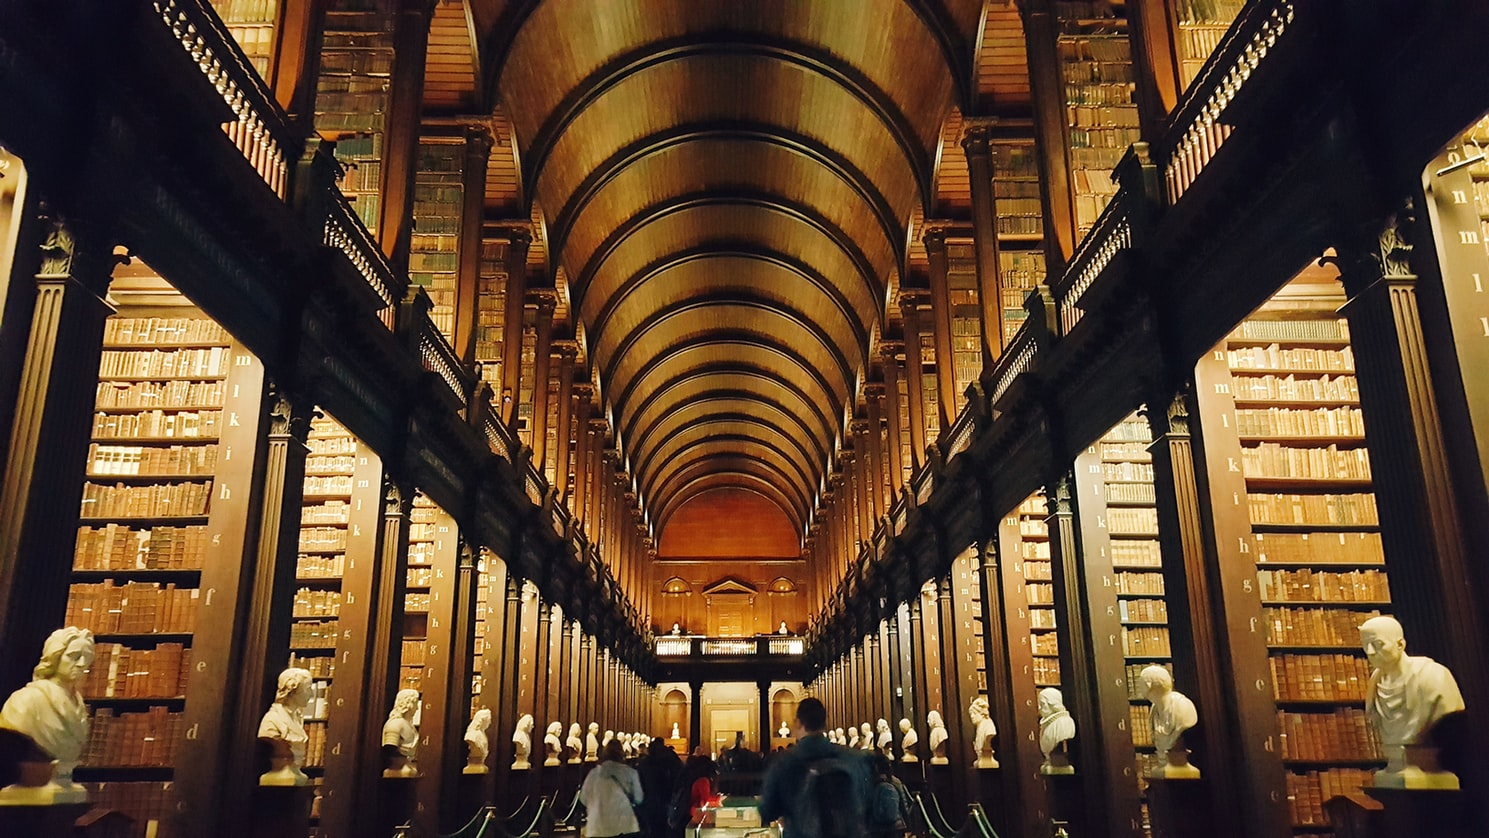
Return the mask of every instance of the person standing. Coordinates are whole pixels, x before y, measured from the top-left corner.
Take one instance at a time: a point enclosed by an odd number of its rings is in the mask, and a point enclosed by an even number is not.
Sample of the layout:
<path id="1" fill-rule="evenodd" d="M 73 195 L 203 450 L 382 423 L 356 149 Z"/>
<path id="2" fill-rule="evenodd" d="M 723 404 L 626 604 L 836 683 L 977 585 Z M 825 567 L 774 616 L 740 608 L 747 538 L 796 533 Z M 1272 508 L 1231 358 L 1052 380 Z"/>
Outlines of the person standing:
<path id="1" fill-rule="evenodd" d="M 671 833 L 667 827 L 667 807 L 672 790 L 683 770 L 683 764 L 681 760 L 664 739 L 654 738 L 645 756 L 638 762 L 637 769 L 645 799 L 638 812 L 641 831 L 648 838 L 667 838 Z"/>
<path id="2" fill-rule="evenodd" d="M 602 750 L 600 764 L 590 771 L 582 784 L 580 798 L 586 810 L 585 835 L 589 838 L 626 838 L 640 835 L 640 827 L 634 809 L 646 799 L 637 771 L 624 763 L 624 750 L 619 741 L 611 739 Z"/>
<path id="3" fill-rule="evenodd" d="M 869 766 L 862 756 L 826 740 L 826 708 L 818 698 L 806 698 L 798 704 L 794 729 L 796 744 L 776 759 L 765 777 L 760 806 L 761 822 L 784 821 L 783 838 L 802 836 L 864 836 L 871 784 Z"/>

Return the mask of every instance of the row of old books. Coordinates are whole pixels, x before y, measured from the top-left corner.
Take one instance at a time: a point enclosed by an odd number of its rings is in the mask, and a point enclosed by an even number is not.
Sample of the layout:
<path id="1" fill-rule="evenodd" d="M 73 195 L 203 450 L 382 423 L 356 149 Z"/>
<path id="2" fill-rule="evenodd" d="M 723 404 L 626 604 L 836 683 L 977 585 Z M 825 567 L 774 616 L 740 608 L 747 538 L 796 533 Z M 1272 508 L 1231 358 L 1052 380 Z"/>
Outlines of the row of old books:
<path id="1" fill-rule="evenodd" d="M 297 564 L 297 578 L 306 580 L 315 579 L 338 579 L 344 574 L 345 566 L 345 557 L 337 555 L 303 555 L 298 557 Z"/>
<path id="2" fill-rule="evenodd" d="M 1233 371 L 1262 370 L 1278 372 L 1304 372 L 1308 371 L 1353 372 L 1355 368 L 1352 348 L 1333 349 L 1329 348 L 1296 348 L 1282 349 L 1276 344 L 1263 347 L 1232 348 L 1227 351 L 1228 361 Z"/>
<path id="3" fill-rule="evenodd" d="M 1358 408 L 1349 406 L 1307 409 L 1286 408 L 1240 409 L 1236 411 L 1236 426 L 1238 433 L 1244 436 L 1331 436 L 1362 437 L 1364 433 L 1363 415 Z"/>
<path id="4" fill-rule="evenodd" d="M 1151 706 L 1146 703 L 1130 703 L 1129 707 L 1130 723 L 1134 747 L 1153 747 L 1151 724 Z"/>
<path id="5" fill-rule="evenodd" d="M 140 529 L 113 523 L 97 527 L 79 527 L 73 566 L 74 570 L 152 570 L 201 569 L 209 540 L 206 526 L 197 525 L 182 527 L 162 526 Z"/>
<path id="6" fill-rule="evenodd" d="M 1336 564 L 1379 565 L 1384 563 L 1382 542 L 1379 533 L 1335 532 L 1314 532 L 1310 533 L 1256 533 L 1253 537 L 1253 550 L 1258 564 L 1307 562 L 1321 565 Z"/>
<path id="7" fill-rule="evenodd" d="M 215 468 L 217 457 L 216 447 L 211 445 L 172 445 L 168 446 L 112 445 L 90 444 L 87 463 L 88 476 L 211 476 Z"/>
<path id="8" fill-rule="evenodd" d="M 1150 572 L 1132 572 L 1124 571 L 1115 574 L 1116 593 L 1121 594 L 1154 595 L 1161 595 L 1165 592 L 1162 573 Z"/>
<path id="9" fill-rule="evenodd" d="M 1366 660 L 1358 655 L 1348 654 L 1285 654 L 1269 658 L 1277 700 L 1286 701 L 1324 701 L 1363 702 L 1370 674 Z"/>
<path id="10" fill-rule="evenodd" d="M 1109 464 L 1114 460 L 1129 459 L 1135 460 L 1142 464 L 1148 464 L 1150 460 L 1150 454 L 1147 449 L 1149 443 L 1144 441 L 1130 440 L 1121 441 L 1102 441 L 1099 445 L 1099 452 L 1104 461 L 1104 465 Z M 1124 479 L 1114 476 L 1106 479 Z M 1140 477 L 1132 479 L 1146 479 Z"/>
<path id="11" fill-rule="evenodd" d="M 1036 655 L 1055 656 L 1059 655 L 1058 646 L 1058 635 L 1054 633 L 1040 633 L 1032 635 L 1032 653 Z"/>
<path id="12" fill-rule="evenodd" d="M 1167 623 L 1166 601 L 1160 598 L 1143 598 L 1141 599 L 1124 599 L 1119 601 L 1118 608 L 1120 618 L 1123 622 L 1144 623 Z"/>
<path id="13" fill-rule="evenodd" d="M 1234 340 L 1288 341 L 1322 342 L 1346 340 L 1350 338 L 1348 322 L 1340 317 L 1302 319 L 1249 319 L 1242 322 L 1232 333 L 1229 339 Z"/>
<path id="14" fill-rule="evenodd" d="M 227 345 L 203 348 L 187 349 L 103 351 L 100 364 L 100 378 L 139 377 L 215 378 L 225 376 L 231 352 Z"/>
<path id="15" fill-rule="evenodd" d="M 1118 568 L 1160 568 L 1162 563 L 1160 548 L 1156 541 L 1141 541 L 1125 540 L 1111 542 L 1110 547 L 1113 565 Z"/>
<path id="16" fill-rule="evenodd" d="M 1245 375 L 1237 377 L 1232 388 L 1235 399 L 1242 401 L 1271 400 L 1306 402 L 1316 401 L 1359 402 L 1358 380 L 1352 375 L 1284 375 L 1266 374 L 1262 375 Z"/>
<path id="17" fill-rule="evenodd" d="M 427 613 L 430 609 L 430 594 L 426 592 L 410 592 L 405 594 L 405 613 Z"/>
<path id="18" fill-rule="evenodd" d="M 345 528 L 308 526 L 302 528 L 300 532 L 298 549 L 302 551 L 326 551 L 337 550 L 344 551 L 347 546 L 347 532 Z"/>
<path id="19" fill-rule="evenodd" d="M 350 475 L 355 466 L 355 457 L 349 454 L 321 456 L 312 456 L 307 459 L 306 466 L 306 475 Z"/>
<path id="20" fill-rule="evenodd" d="M 212 490 L 212 482 L 183 482 L 137 486 L 121 484 L 107 485 L 89 482 L 84 485 L 81 512 L 83 518 L 197 517 L 206 515 Z"/>
<path id="21" fill-rule="evenodd" d="M 1370 769 L 1348 768 L 1334 768 L 1321 771 L 1309 771 L 1299 774 L 1290 772 L 1285 778 L 1292 823 L 1297 827 L 1331 826 L 1323 805 L 1332 798 L 1345 795 L 1372 784 L 1374 772 Z"/>
<path id="22" fill-rule="evenodd" d="M 167 767 L 172 765 L 182 734 L 183 713 L 162 707 L 153 707 L 141 712 L 128 712 L 116 715 L 111 708 L 100 708 L 92 715 L 90 737 L 81 762 L 87 767 Z"/>
<path id="23" fill-rule="evenodd" d="M 1152 482 L 1124 482 L 1108 482 L 1105 486 L 1105 496 L 1108 503 L 1131 503 L 1156 504 L 1156 492 Z M 1127 466 L 1144 464 L 1128 463 L 1108 464 Z M 1153 522 L 1156 528 L 1156 516 Z M 1146 530 L 1142 530 L 1142 534 L 1147 534 Z"/>
<path id="24" fill-rule="evenodd" d="M 107 698 L 163 698 L 184 696 L 191 662 L 191 650 L 180 643 L 159 643 L 152 649 L 136 649 L 119 643 L 98 643 L 95 648 L 95 658 L 90 672 L 81 685 L 80 692 L 86 699 Z"/>
<path id="25" fill-rule="evenodd" d="M 307 495 L 350 495 L 352 491 L 352 476 L 348 474 L 340 474 L 338 475 L 306 475 L 303 492 Z"/>
<path id="26" fill-rule="evenodd" d="M 1032 671 L 1033 677 L 1037 686 L 1060 686 L 1060 670 L 1058 657 L 1050 656 L 1038 656 L 1033 658 Z"/>
<path id="27" fill-rule="evenodd" d="M 172 381 L 101 382 L 96 386 L 95 407 L 99 409 L 155 408 L 201 408 L 216 407 L 223 404 L 225 390 L 223 381 L 201 381 L 176 380 Z"/>
<path id="28" fill-rule="evenodd" d="M 1248 478 L 1297 478 L 1327 480 L 1369 480 L 1371 475 L 1367 449 L 1353 447 L 1341 449 L 1337 446 L 1296 448 L 1264 441 L 1260 445 L 1242 448 L 1242 461 L 1244 470 Z"/>
<path id="29" fill-rule="evenodd" d="M 102 635 L 123 634 L 191 633 L 194 629 L 199 595 L 198 588 L 179 588 L 173 583 L 126 582 L 121 585 L 111 579 L 98 583 L 75 583 L 71 586 L 66 617 L 67 624 L 83 628 Z"/>
<path id="30" fill-rule="evenodd" d="M 1385 602 L 1390 600 L 1387 573 L 1378 570 L 1320 571 L 1304 568 L 1293 570 L 1258 570 L 1258 583 L 1262 600 L 1294 602 Z"/>
<path id="31" fill-rule="evenodd" d="M 342 598 L 341 591 L 331 590 L 301 588 L 296 591 L 293 610 L 293 618 L 338 617 Z"/>
<path id="32" fill-rule="evenodd" d="M 1053 605 L 1054 601 L 1054 590 L 1052 584 L 1042 583 L 1028 583 L 1025 588 L 1028 604 L 1032 606 Z M 1038 563 L 1025 563 L 1026 571 Z"/>
<path id="33" fill-rule="evenodd" d="M 1140 508 L 1112 508 L 1107 510 L 1107 522 L 1110 532 L 1114 534 L 1139 535 L 1158 535 L 1157 513 L 1155 508 L 1148 507 Z"/>
<path id="34" fill-rule="evenodd" d="M 313 504 L 308 504 L 303 507 L 301 515 L 302 524 L 326 525 L 345 524 L 349 522 L 350 504 L 343 500 L 332 500 Z M 311 489 L 311 481 L 321 479 L 306 477 L 305 495 L 317 494 Z M 351 491 L 349 485 L 346 491 Z"/>
<path id="35" fill-rule="evenodd" d="M 222 412 L 218 410 L 175 410 L 149 409 L 135 413 L 99 413 L 95 415 L 92 436 L 97 439 L 127 439 L 146 438 L 169 439 L 177 438 L 192 439 L 215 439 L 219 434 Z"/>
<path id="36" fill-rule="evenodd" d="M 1144 662 L 1140 663 L 1126 663 L 1125 670 L 1128 698 L 1133 701 L 1148 700 L 1142 684 L 1141 677 L 1142 670 L 1153 664 Z M 1166 663 L 1156 664 L 1161 666 L 1172 674 L 1172 663 Z"/>
<path id="37" fill-rule="evenodd" d="M 1268 607 L 1264 609 L 1264 622 L 1267 627 L 1267 643 L 1274 646 L 1307 646 L 1360 648 L 1358 626 L 1371 617 L 1380 616 L 1380 612 L 1374 609 L 1362 611 L 1335 609 Z"/>
<path id="38" fill-rule="evenodd" d="M 409 567 L 406 572 L 406 586 L 412 588 L 426 588 L 430 586 L 433 580 L 433 568 L 429 566 L 418 566 L 414 567 Z"/>
<path id="39" fill-rule="evenodd" d="M 1367 761 L 1383 759 L 1378 736 L 1368 721 L 1364 709 L 1340 708 L 1328 713 L 1278 712 L 1278 719 L 1283 759 L 1311 762 L 1350 761 Z"/>
<path id="40" fill-rule="evenodd" d="M 1165 658 L 1171 655 L 1169 631 L 1166 627 L 1152 626 L 1124 626 L 1122 632 L 1123 656 L 1131 658 Z"/>
<path id="41" fill-rule="evenodd" d="M 317 679 L 329 679 L 334 677 L 335 663 L 335 658 L 321 655 L 311 656 L 302 656 L 292 652 L 287 666 L 306 669 Z"/>
<path id="42" fill-rule="evenodd" d="M 123 317 L 109 317 L 105 324 L 103 339 L 104 344 L 132 344 L 162 346 L 184 343 L 216 343 L 227 344 L 230 340 L 227 331 L 214 321 L 205 318 Z"/>
<path id="43" fill-rule="evenodd" d="M 303 621 L 293 623 L 291 627 L 290 649 L 335 649 L 340 626 L 336 619 L 322 621 Z"/>
<path id="44" fill-rule="evenodd" d="M 1127 463 L 1123 461 L 1105 461 L 1102 465 L 1102 476 L 1106 481 L 1129 482 L 1137 481 L 1146 482 L 1152 482 L 1152 463 Z"/>
<path id="45" fill-rule="evenodd" d="M 1379 523 L 1377 510 L 1373 495 L 1361 493 L 1287 494 L 1249 493 L 1248 508 L 1252 524 L 1295 524 L 1374 525 Z"/>

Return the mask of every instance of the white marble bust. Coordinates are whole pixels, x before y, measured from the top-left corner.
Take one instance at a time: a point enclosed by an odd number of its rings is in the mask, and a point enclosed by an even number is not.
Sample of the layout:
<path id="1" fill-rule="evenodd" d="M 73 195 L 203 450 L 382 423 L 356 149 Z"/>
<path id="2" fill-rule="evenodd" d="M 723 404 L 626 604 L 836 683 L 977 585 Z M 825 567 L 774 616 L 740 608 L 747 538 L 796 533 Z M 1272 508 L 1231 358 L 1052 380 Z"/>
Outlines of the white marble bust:
<path id="1" fill-rule="evenodd" d="M 616 740 L 620 743 L 624 757 L 628 759 L 634 756 L 634 752 L 631 739 L 631 734 L 624 732 L 620 732 L 616 734 Z"/>
<path id="2" fill-rule="evenodd" d="M 418 776 L 417 761 L 417 750 L 419 733 L 414 721 L 420 705 L 420 693 L 413 689 L 403 689 L 398 692 L 382 733 L 382 741 L 387 759 L 384 772 L 384 777 L 407 777 Z"/>
<path id="3" fill-rule="evenodd" d="M 859 745 L 859 732 L 857 727 L 851 726 L 847 728 L 847 738 L 844 746 L 850 749 L 858 749 Z"/>
<path id="4" fill-rule="evenodd" d="M 308 778 L 302 771 L 309 737 L 304 728 L 304 714 L 313 696 L 314 684 L 312 675 L 307 669 L 291 667 L 282 671 L 278 677 L 275 700 L 263 716 L 257 732 L 257 738 L 269 742 L 271 749 L 270 770 L 259 777 L 259 786 L 302 786 L 308 784 Z"/>
<path id="5" fill-rule="evenodd" d="M 876 746 L 878 751 L 888 759 L 894 760 L 893 745 L 893 733 L 887 720 L 881 718 L 876 721 Z"/>
<path id="6" fill-rule="evenodd" d="M 672 727 L 670 739 L 677 740 L 681 738 L 680 729 L 680 723 L 674 723 Z"/>
<path id="7" fill-rule="evenodd" d="M 600 749 L 599 730 L 599 725 L 595 722 L 591 722 L 588 726 L 585 741 L 585 752 L 584 761 L 591 763 L 598 761 L 598 754 Z"/>
<path id="8" fill-rule="evenodd" d="M 464 735 L 464 740 L 468 748 L 467 765 L 463 768 L 462 773 L 469 774 L 486 774 L 489 770 L 486 762 L 489 752 L 489 738 L 487 732 L 492 720 L 492 715 L 490 709 L 482 708 L 474 714 Z"/>
<path id="9" fill-rule="evenodd" d="M 1387 761 L 1387 767 L 1375 774 L 1376 786 L 1423 788 L 1460 788 L 1457 776 L 1436 766 L 1435 754 L 1426 748 L 1412 748 L 1443 716 L 1465 710 L 1463 698 L 1452 672 L 1429 657 L 1407 655 L 1403 628 L 1395 618 L 1383 616 L 1369 619 L 1360 626 L 1361 642 L 1372 670 L 1367 688 L 1365 707 L 1368 718 L 1380 737 Z"/>
<path id="10" fill-rule="evenodd" d="M 514 761 L 511 767 L 514 770 L 525 770 L 530 768 L 531 740 L 531 733 L 535 725 L 534 717 L 530 714 L 524 714 L 519 718 L 511 739 L 514 746 Z"/>
<path id="11" fill-rule="evenodd" d="M 974 767 L 981 769 L 999 768 L 993 748 L 993 740 L 996 735 L 996 728 L 991 718 L 989 704 L 986 696 L 979 696 L 974 699 L 969 708 L 969 715 L 974 725 L 973 745 L 975 754 Z"/>
<path id="12" fill-rule="evenodd" d="M 584 746 L 582 738 L 582 729 L 579 723 L 575 722 L 570 724 L 565 744 L 568 755 L 567 764 L 578 764 L 582 761 Z"/>
<path id="13" fill-rule="evenodd" d="M 561 722 L 555 721 L 550 723 L 546 729 L 544 738 L 545 754 L 544 766 L 560 765 L 563 749 L 562 737 L 563 733 L 563 726 Z"/>
<path id="14" fill-rule="evenodd" d="M 72 781 L 72 773 L 89 739 L 89 716 L 78 687 L 89 672 L 94 659 L 94 641 L 91 631 L 74 627 L 66 627 L 53 632 L 44 643 L 40 660 L 33 670 L 33 680 L 10 695 L 0 710 L 0 726 L 26 736 L 54 762 L 46 782 L 36 785 L 28 783 L 29 777 L 22 777 L 22 784 L 0 790 L 0 801 L 41 805 L 83 802 L 87 799 L 86 789 Z"/>
<path id="15" fill-rule="evenodd" d="M 791 731 L 789 725 L 783 720 L 780 727 L 777 732 L 777 737 L 783 739 L 791 738 Z"/>
<path id="16" fill-rule="evenodd" d="M 844 729 L 840 727 L 829 731 L 828 736 L 829 741 L 835 744 L 841 745 L 845 745 L 845 736 Z"/>
<path id="17" fill-rule="evenodd" d="M 946 744 L 949 736 L 942 717 L 939 711 L 933 710 L 928 712 L 927 721 L 929 729 L 928 738 L 928 745 L 932 755 L 930 762 L 934 765 L 943 765 L 949 763 L 946 754 Z"/>
<path id="18" fill-rule="evenodd" d="M 1038 695 L 1038 707 L 1040 715 L 1039 739 L 1041 750 L 1045 758 L 1040 770 L 1042 774 L 1049 775 L 1074 774 L 1074 769 L 1069 762 L 1065 743 L 1075 736 L 1076 729 L 1074 720 L 1063 703 L 1063 694 L 1056 688 L 1048 687 L 1041 690 Z"/>
<path id="19" fill-rule="evenodd" d="M 897 723 L 902 735 L 901 744 L 902 755 L 901 761 L 907 763 L 919 762 L 916 750 L 919 740 L 918 734 L 908 718 L 903 718 Z"/>
<path id="20" fill-rule="evenodd" d="M 1153 776 L 1175 779 L 1196 778 L 1200 776 L 1199 769 L 1189 764 L 1188 753 L 1180 744 L 1183 733 L 1198 722 L 1196 706 L 1185 695 L 1173 689 L 1172 675 L 1163 666 L 1151 665 L 1141 670 L 1140 679 L 1145 695 L 1151 703 L 1150 720 L 1153 741 L 1157 758 Z"/>

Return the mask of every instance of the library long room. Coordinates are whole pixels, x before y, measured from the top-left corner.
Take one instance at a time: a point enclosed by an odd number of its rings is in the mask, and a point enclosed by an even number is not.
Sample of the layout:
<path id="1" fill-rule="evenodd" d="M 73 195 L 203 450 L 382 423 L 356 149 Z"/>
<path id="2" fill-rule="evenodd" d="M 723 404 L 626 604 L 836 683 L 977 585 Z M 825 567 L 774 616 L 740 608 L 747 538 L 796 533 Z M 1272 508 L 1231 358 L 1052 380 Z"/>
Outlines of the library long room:
<path id="1" fill-rule="evenodd" d="M 0 9 L 0 835 L 21 838 L 818 838 L 1483 838 L 1489 822 L 1489 131 L 1489 5 L 1480 0 L 769 0 L 7 0 Z"/>

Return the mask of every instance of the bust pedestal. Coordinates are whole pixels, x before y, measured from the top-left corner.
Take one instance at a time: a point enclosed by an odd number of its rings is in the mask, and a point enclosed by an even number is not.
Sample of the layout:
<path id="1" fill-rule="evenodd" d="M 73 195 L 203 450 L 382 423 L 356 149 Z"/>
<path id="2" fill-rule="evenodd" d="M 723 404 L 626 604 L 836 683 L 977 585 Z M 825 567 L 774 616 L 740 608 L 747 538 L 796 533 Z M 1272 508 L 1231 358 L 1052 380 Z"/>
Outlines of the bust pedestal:
<path id="1" fill-rule="evenodd" d="M 414 817 L 418 782 L 423 778 L 417 775 L 403 776 L 385 776 L 379 781 L 377 799 L 377 815 L 375 835 L 392 835 L 398 827 L 410 821 Z"/>
<path id="2" fill-rule="evenodd" d="M 307 786 L 285 785 L 261 785 L 254 793 L 250 832 L 251 838 L 304 838 L 308 835 L 314 790 Z"/>
<path id="3" fill-rule="evenodd" d="M 1155 777 L 1150 778 L 1148 792 L 1153 838 L 1182 838 L 1212 834 L 1216 831 L 1207 781 L 1197 778 Z"/>
<path id="4" fill-rule="evenodd" d="M 76 821 L 88 812 L 90 806 L 85 803 L 60 803 L 37 805 L 8 805 L 0 808 L 0 835 L 15 836 L 65 836 L 74 834 Z"/>

